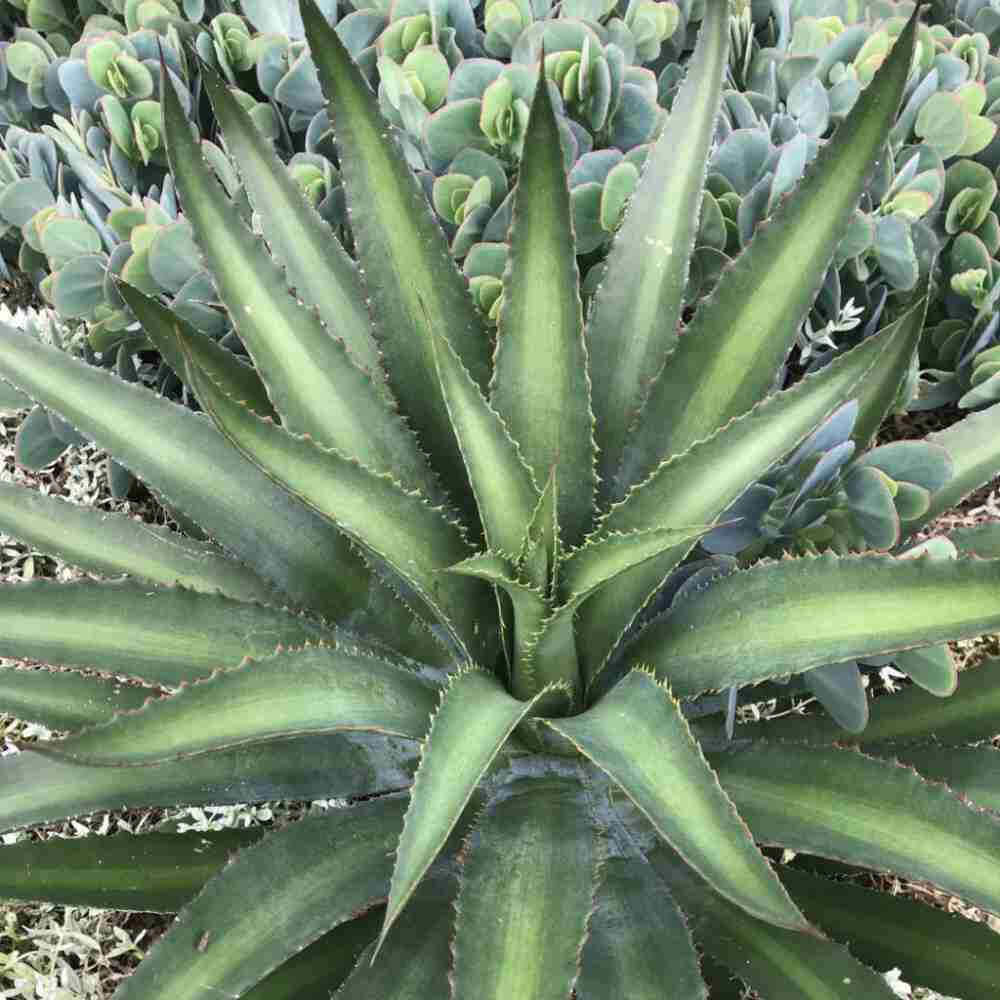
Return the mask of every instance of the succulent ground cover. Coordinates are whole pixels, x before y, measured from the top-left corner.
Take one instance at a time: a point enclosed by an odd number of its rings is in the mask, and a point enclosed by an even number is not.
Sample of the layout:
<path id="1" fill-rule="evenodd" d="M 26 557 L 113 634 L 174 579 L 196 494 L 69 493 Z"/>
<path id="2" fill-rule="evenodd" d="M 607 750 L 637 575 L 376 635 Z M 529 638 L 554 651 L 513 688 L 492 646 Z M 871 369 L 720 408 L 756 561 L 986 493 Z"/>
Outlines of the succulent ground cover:
<path id="1" fill-rule="evenodd" d="M 900 110 L 926 35 L 916 15 L 897 27 L 838 129 L 699 301 L 684 295 L 698 249 L 699 211 L 728 70 L 731 28 L 725 3 L 707 2 L 690 63 L 589 293 L 573 245 L 573 200 L 560 107 L 573 66 L 549 68 L 542 37 L 529 61 L 530 89 L 498 77 L 473 104 L 491 139 L 520 157 L 499 290 L 484 316 L 429 205 L 411 153 L 365 68 L 313 1 L 300 6 L 336 145 L 351 239 L 321 214 L 284 167 L 225 74 L 204 69 L 204 86 L 246 189 L 236 198 L 200 144 L 164 56 L 159 64 L 164 150 L 195 243 L 252 365 L 127 279 L 112 283 L 183 390 L 184 406 L 144 379 L 144 357 L 117 350 L 114 373 L 91 364 L 86 345 L 0 327 L 4 406 L 37 405 L 17 432 L 18 455 L 91 439 L 163 501 L 180 533 L 0 485 L 3 528 L 113 582 L 35 580 L 5 587 L 0 608 L 0 653 L 60 669 L 0 672 L 5 705 L 65 736 L 26 744 L 0 767 L 0 823 L 12 832 L 113 808 L 346 799 L 273 828 L 28 841 L 0 848 L 6 894 L 180 913 L 118 993 L 120 999 L 320 996 L 560 999 L 660 995 L 664 981 L 690 1000 L 737 994 L 728 969 L 765 997 L 887 998 L 891 986 L 871 968 L 889 951 L 923 984 L 984 994 L 1000 982 L 1000 951 L 987 928 L 846 883 L 847 872 L 892 872 L 992 912 L 1000 909 L 1000 843 L 993 747 L 1000 687 L 995 660 L 959 674 L 950 645 L 1000 628 L 1000 539 L 993 528 L 920 540 L 936 516 L 997 475 L 997 406 L 985 408 L 921 440 L 874 441 L 886 417 L 905 408 L 932 286 L 928 272 L 896 315 L 875 310 L 848 351 L 788 363 Z M 824 711 L 748 721 L 748 704 L 814 693 Z M 117 87 L 136 67 L 105 47 L 99 67 Z M 914 681 L 895 694 L 872 687 L 883 677 Z"/>

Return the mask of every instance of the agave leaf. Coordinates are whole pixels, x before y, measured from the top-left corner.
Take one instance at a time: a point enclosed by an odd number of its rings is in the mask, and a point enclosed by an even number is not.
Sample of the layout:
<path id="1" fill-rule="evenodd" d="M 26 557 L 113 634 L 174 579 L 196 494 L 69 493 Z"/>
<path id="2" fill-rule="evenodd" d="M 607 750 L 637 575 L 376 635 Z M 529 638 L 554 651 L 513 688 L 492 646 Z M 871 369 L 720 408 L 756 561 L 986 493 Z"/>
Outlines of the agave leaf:
<path id="1" fill-rule="evenodd" d="M 842 880 L 835 881 L 783 866 L 778 873 L 791 894 L 815 920 L 836 938 L 849 941 L 852 954 L 876 968 L 895 966 L 905 970 L 907 979 L 937 990 L 969 997 L 986 996 L 1000 989 L 1000 940 L 987 926 L 901 896 L 872 891 Z"/>
<path id="2" fill-rule="evenodd" d="M 596 484 L 594 439 L 578 268 L 574 248 L 569 192 L 560 136 L 545 74 L 539 74 L 515 191 L 508 260 L 503 279 L 504 291 L 498 322 L 498 336 L 491 400 L 504 419 L 539 484 L 556 465 L 558 523 L 565 544 L 579 543 L 590 524 Z"/>
<path id="3" fill-rule="evenodd" d="M 231 394 L 242 400 L 261 416 L 277 417 L 265 387 L 255 369 L 242 362 L 231 352 L 210 338 L 200 333 L 156 300 L 148 297 L 132 286 L 122 282 L 118 286 L 118 291 L 143 327 L 143 331 L 177 375 L 183 379 L 185 372 L 185 358 L 177 328 L 182 328 L 185 342 L 200 366 L 210 373 Z"/>
<path id="4" fill-rule="evenodd" d="M 288 280 L 304 303 L 315 308 L 331 336 L 342 339 L 351 358 L 378 382 L 385 378 L 372 332 L 363 286 L 357 267 L 336 238 L 329 225 L 311 208 L 290 174 L 250 118 L 229 91 L 222 79 L 209 66 L 202 66 L 202 78 L 227 145 L 260 218 L 263 233 L 274 258 L 284 266 Z"/>
<path id="5" fill-rule="evenodd" d="M 287 961 L 243 995 L 243 1000 L 329 1000 L 331 992 L 341 986 L 359 961 L 364 950 L 377 934 L 383 912 L 381 907 L 374 907 L 356 919 L 345 922 Z"/>
<path id="6" fill-rule="evenodd" d="M 696 882 L 672 853 L 660 847 L 650 854 L 649 859 L 689 917 L 695 939 L 708 954 L 731 969 L 750 986 L 771 1000 L 889 1000 L 895 996 L 883 978 L 857 961 L 844 946 L 821 938 L 797 933 L 759 921 Z"/>
<path id="7" fill-rule="evenodd" d="M 710 297 L 702 304 L 652 387 L 633 441 L 634 455 L 626 462 L 626 484 L 642 480 L 667 456 L 679 454 L 765 397 L 826 274 L 840 240 L 846 230 L 897 111 L 910 68 L 917 22 L 915 12 L 892 50 L 831 141 L 825 145 L 795 190 L 779 204 L 768 223 L 758 228 L 750 244 L 721 277 Z"/>
<path id="8" fill-rule="evenodd" d="M 374 941 L 361 956 L 355 968 L 337 994 L 337 1000 L 426 1000 L 430 997 L 446 997 L 449 991 L 450 943 L 454 913 L 453 902 L 458 888 L 455 877 L 435 874 L 427 877 L 419 887 L 374 960 L 376 946 Z"/>
<path id="9" fill-rule="evenodd" d="M 258 661 L 251 660 L 181 688 L 177 694 L 62 740 L 38 743 L 35 750 L 92 765 L 142 765 L 189 757 L 243 745 L 313 733 L 362 730 L 418 739 L 425 735 L 437 687 L 412 670 L 389 662 L 353 641 L 280 653 Z"/>
<path id="10" fill-rule="evenodd" d="M 120 1000 L 132 1000 L 152 996 L 170 996 L 172 1000 L 204 1000 L 206 982 L 217 992 L 238 997 L 325 932 L 355 917 L 384 898 L 390 869 L 389 853 L 401 826 L 402 799 L 392 796 L 306 818 L 273 833 L 235 858 L 187 907 L 133 975 L 119 988 Z M 258 906 L 262 894 L 267 895 L 268 907 Z"/>
<path id="11" fill-rule="evenodd" d="M 684 82 L 673 101 L 669 118 L 646 161 L 642 177 L 608 255 L 605 276 L 595 293 L 588 321 L 588 340 L 602 497 L 611 499 L 614 480 L 623 458 L 627 437 L 649 386 L 677 338 L 691 253 L 698 230 L 699 209 L 727 58 L 728 42 L 728 8 L 724 0 L 709 0 Z"/>
<path id="12" fill-rule="evenodd" d="M 264 578 L 272 581 L 295 602 L 338 618 L 366 603 L 370 575 L 350 549 L 348 541 L 331 530 L 327 521 L 296 501 L 243 458 L 207 422 L 191 412 L 9 328 L 0 326 L 0 375 L 60 414 L 170 503 L 180 509 L 222 545 Z"/>
<path id="13" fill-rule="evenodd" d="M 659 527 L 625 533 L 610 533 L 591 540 L 566 556 L 560 567 L 560 586 L 568 602 L 577 606 L 598 590 L 612 582 L 617 576 L 659 555 L 665 550 L 694 541 L 714 529 L 710 527 L 677 528 Z"/>
<path id="14" fill-rule="evenodd" d="M 710 529 L 655 529 L 623 534 L 614 533 L 586 543 L 567 557 L 561 568 L 560 583 L 568 595 L 564 603 L 538 622 L 523 650 L 522 666 L 537 683 L 548 683 L 568 673 L 576 683 L 578 667 L 577 648 L 574 629 L 574 616 L 581 604 L 600 588 L 607 586 L 629 570 L 659 556 L 665 551 L 694 540 Z"/>
<path id="15" fill-rule="evenodd" d="M 973 413 L 942 431 L 929 434 L 925 440 L 945 448 L 953 460 L 953 475 L 949 482 L 932 494 L 929 508 L 917 518 L 904 522 L 902 534 L 904 538 L 914 533 L 960 502 L 963 498 L 995 477 L 1000 466 L 1000 403 L 986 409 Z"/>
<path id="16" fill-rule="evenodd" d="M 145 687 L 125 684 L 115 679 L 64 671 L 18 669 L 14 667 L 0 667 L 0 701 L 6 714 L 27 721 L 38 723 L 51 730 L 65 730 L 108 721 L 116 711 L 139 709 L 147 699 L 161 693 Z"/>
<path id="17" fill-rule="evenodd" d="M 429 868 L 466 807 L 476 787 L 515 728 L 535 706 L 541 694 L 529 701 L 520 701 L 510 696 L 495 677 L 480 670 L 470 669 L 452 676 L 428 731 L 421 759 L 410 794 L 410 802 L 396 854 L 385 921 L 379 941 L 380 948 L 416 887 Z"/>
<path id="18" fill-rule="evenodd" d="M 556 470 L 554 466 L 550 471 L 548 479 L 529 521 L 519 548 L 518 568 L 534 587 L 547 594 L 554 591 L 558 585 L 559 566 L 561 551 L 558 522 Z"/>
<path id="19" fill-rule="evenodd" d="M 526 650 L 546 616 L 548 608 L 542 592 L 518 579 L 507 558 L 499 554 L 488 552 L 465 560 L 449 568 L 449 572 L 476 577 L 489 582 L 502 589 L 511 600 L 514 613 L 514 635 L 515 657 L 512 688 L 516 697 L 526 700 L 538 694 L 542 686 L 525 659 Z"/>
<path id="20" fill-rule="evenodd" d="M 931 883 L 948 892 L 994 913 L 1000 906 L 1000 818 L 971 809 L 945 786 L 929 783 L 910 768 L 851 750 L 760 743 L 741 752 L 711 758 L 722 783 L 759 841 Z"/>
<path id="21" fill-rule="evenodd" d="M 706 589 L 678 602 L 662 620 L 648 627 L 628 651 L 630 662 L 648 664 L 682 697 L 799 672 L 824 664 L 938 644 L 946 640 L 971 638 L 1000 628 L 1000 560 L 959 560 L 899 559 L 878 555 L 840 557 L 829 554 L 764 564 L 717 580 Z"/>
<path id="22" fill-rule="evenodd" d="M 218 593 L 240 601 L 274 602 L 277 598 L 275 592 L 243 565 L 225 556 L 217 547 L 191 539 L 180 533 L 134 520 L 127 515 L 91 509 L 12 484 L 0 483 L 0 530 L 34 547 L 91 573 L 109 576 L 126 574 L 166 586 L 177 585 L 205 593 Z"/>
<path id="23" fill-rule="evenodd" d="M 343 342 L 332 337 L 312 311 L 301 308 L 289 293 L 284 277 L 268 255 L 264 243 L 248 230 L 235 205 L 229 202 L 204 159 L 172 86 L 165 86 L 163 96 L 165 125 L 173 175 L 197 239 L 238 332 L 267 387 L 272 402 L 290 431 L 312 435 L 320 444 L 335 448 L 380 472 L 391 472 L 407 485 L 434 494 L 433 476 L 413 436 L 369 377 L 348 355 Z"/>
<path id="24" fill-rule="evenodd" d="M 502 419 L 489 404 L 476 383 L 471 378 L 447 340 L 432 330 L 430 336 L 436 370 L 451 422 L 475 497 L 488 546 L 497 551 L 515 552 L 521 543 L 525 526 L 530 520 L 539 498 L 532 476 L 507 430 Z"/>
<path id="25" fill-rule="evenodd" d="M 593 708 L 575 718 L 545 721 L 616 782 L 658 831 L 717 892 L 767 922 L 801 931 L 810 929 L 755 846 L 746 827 L 712 772 L 669 690 L 641 671 L 633 671 Z"/>
<path id="26" fill-rule="evenodd" d="M 446 407 L 438 385 L 425 311 L 431 327 L 445 336 L 480 389 L 485 389 L 489 375 L 489 339 L 465 283 L 450 254 L 448 244 L 427 203 L 421 187 L 389 132 L 376 98 L 334 29 L 327 23 L 311 0 L 302 0 L 302 15 L 309 44 L 329 106 L 329 116 L 337 142 L 340 167 L 361 272 L 377 327 L 377 337 L 392 388 L 424 447 L 434 454 L 446 482 L 461 483 L 464 467 L 453 438 Z"/>
<path id="27" fill-rule="evenodd" d="M 851 435 L 857 446 L 857 453 L 861 454 L 873 444 L 876 435 L 883 422 L 897 404 L 901 388 L 909 376 L 912 361 L 916 347 L 908 356 L 900 356 L 897 363 L 880 365 L 871 373 L 857 394 L 858 412 Z M 931 300 L 930 274 L 914 293 L 917 297 L 915 303 L 891 324 L 889 328 L 902 328 L 906 330 L 923 330 L 927 309 Z"/>
<path id="28" fill-rule="evenodd" d="M 588 938 L 583 951 L 580 977 L 576 991 L 579 1000 L 601 1000 L 612 997 L 627 997 L 631 1000 L 662 1000 L 664 985 L 669 983 L 673 1000 L 705 1000 L 707 995 L 699 971 L 698 956 L 682 914 L 662 883 L 643 858 L 629 855 L 609 858 L 604 864 Z"/>
<path id="29" fill-rule="evenodd" d="M 152 684 L 173 685 L 205 676 L 220 667 L 237 665 L 245 656 L 268 656 L 279 646 L 332 637 L 331 630 L 283 610 L 175 588 L 157 589 L 129 581 L 106 583 L 84 581 L 65 583 L 42 580 L 4 587 L 0 595 L 0 655 L 38 660 L 48 663 L 87 668 L 133 677 Z"/>
<path id="30" fill-rule="evenodd" d="M 6 830 L 115 809 L 273 801 L 282 799 L 309 800 L 370 795 L 407 786 L 416 763 L 413 743 L 366 734 L 333 734 L 244 747 L 221 753 L 140 768 L 95 767 L 43 756 L 28 748 L 0 764 L 3 791 L 0 795 L 0 829 Z"/>
<path id="31" fill-rule="evenodd" d="M 262 419 L 223 392 L 188 356 L 187 372 L 198 398 L 232 445 L 294 496 L 380 558 L 415 591 L 464 649 L 487 650 L 494 639 L 480 623 L 496 621 L 496 609 L 490 607 L 488 589 L 442 575 L 440 571 L 468 556 L 468 545 L 457 525 L 418 494 L 408 492 L 387 476 L 378 474 L 304 437 L 297 437 L 268 421 Z"/>
<path id="32" fill-rule="evenodd" d="M 984 665 L 961 673 L 957 691 L 945 700 L 917 688 L 909 688 L 890 697 L 873 700 L 869 725 L 864 734 L 864 744 L 896 743 L 901 744 L 923 743 L 930 739 L 953 746 L 989 738 L 997 733 L 997 720 L 1000 716 L 1000 660 L 988 660 Z M 845 734 L 831 726 L 829 719 L 810 716 L 777 720 L 772 723 L 742 727 L 740 731 L 754 737 L 765 735 L 770 739 L 823 744 L 843 739 Z"/>
<path id="33" fill-rule="evenodd" d="M 894 758 L 913 767 L 925 778 L 944 783 L 958 795 L 969 800 L 978 806 L 1000 813 L 1000 752 L 991 745 L 961 748 L 927 745 L 899 747 L 880 746 L 870 748 L 875 755 Z"/>
<path id="34" fill-rule="evenodd" d="M 910 322 L 888 327 L 790 389 L 768 399 L 686 453 L 666 461 L 646 482 L 632 490 L 623 502 L 611 508 L 599 527 L 598 536 L 675 525 L 710 524 L 775 462 L 787 455 L 844 401 L 865 392 L 872 377 L 881 383 L 886 369 L 894 370 L 909 363 L 921 331 L 918 323 Z M 592 683 L 627 627 L 673 568 L 687 555 L 691 545 L 682 545 L 621 575 L 614 585 L 595 595 L 581 611 L 579 651 L 587 679 Z"/>
<path id="35" fill-rule="evenodd" d="M 591 911 L 600 856 L 586 792 L 575 779 L 552 777 L 511 782 L 490 803 L 468 839 L 456 912 L 451 995 L 489 1000 L 529 997 L 533 1000 L 566 1000 L 578 975 L 578 956 L 585 940 L 588 916 Z"/>
<path id="36" fill-rule="evenodd" d="M 43 841 L 29 841 L 0 848 L 0 894 L 4 899 L 47 902 L 63 905 L 164 913 L 176 912 L 201 890 L 206 881 L 223 867 L 231 854 L 259 840 L 264 831 L 257 829 L 197 833 L 94 836 L 78 839 L 51 839 Z"/>

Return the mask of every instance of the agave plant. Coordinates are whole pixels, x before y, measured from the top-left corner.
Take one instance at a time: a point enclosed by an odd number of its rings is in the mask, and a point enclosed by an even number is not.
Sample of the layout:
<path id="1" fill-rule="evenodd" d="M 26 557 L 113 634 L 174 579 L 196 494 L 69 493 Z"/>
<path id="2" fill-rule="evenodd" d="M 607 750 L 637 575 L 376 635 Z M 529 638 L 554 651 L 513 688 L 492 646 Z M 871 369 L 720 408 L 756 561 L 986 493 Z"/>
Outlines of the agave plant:
<path id="1" fill-rule="evenodd" d="M 0 824 L 6 830 L 122 805 L 342 798 L 348 804 L 272 831 L 27 842 L 0 849 L 2 893 L 181 913 L 118 997 L 235 997 L 526 998 L 695 997 L 735 995 L 726 967 L 766 996 L 891 997 L 885 981 L 828 935 L 882 945 L 881 920 L 915 927 L 905 959 L 911 978 L 939 985 L 942 966 L 983 995 L 1000 984 L 1000 962 L 984 930 L 908 903 L 873 901 L 818 875 L 772 867 L 758 843 L 929 881 L 986 909 L 1000 910 L 1000 823 L 894 761 L 831 745 L 848 737 L 819 718 L 724 740 L 712 692 L 795 676 L 820 665 L 896 655 L 1000 627 L 1000 560 L 855 554 L 764 560 L 679 593 L 676 576 L 733 502 L 850 400 L 857 411 L 850 435 L 864 450 L 907 376 L 923 319 L 924 301 L 811 376 L 771 393 L 892 122 L 912 60 L 913 18 L 839 132 L 677 335 L 727 54 L 727 3 L 709 0 L 687 79 L 648 158 L 584 323 L 573 243 L 569 187 L 549 82 L 536 67 L 493 343 L 439 227 L 360 70 L 312 1 L 302 0 L 302 18 L 329 102 L 358 264 L 354 265 L 218 75 L 205 82 L 267 242 L 255 235 L 214 178 L 169 83 L 162 94 L 167 149 L 187 218 L 255 367 L 250 367 L 155 300 L 123 284 L 119 291 L 205 411 L 199 415 L 10 329 L 0 329 L 0 376 L 100 445 L 205 531 L 213 543 L 72 507 L 9 485 L 0 492 L 2 529 L 93 572 L 126 580 L 8 586 L 0 603 L 0 653 L 65 667 L 0 673 L 5 708 L 70 735 L 25 746 L 1 767 Z M 998 672 L 983 667 L 944 713 L 930 694 L 892 721 L 893 699 L 865 740 L 964 742 L 993 733 Z M 941 442 L 953 470 L 905 532 L 996 471 L 996 414 L 987 409 Z M 934 746 L 927 773 L 950 767 L 963 791 L 957 758 Z M 896 482 L 923 483 L 921 471 L 893 467 Z"/>

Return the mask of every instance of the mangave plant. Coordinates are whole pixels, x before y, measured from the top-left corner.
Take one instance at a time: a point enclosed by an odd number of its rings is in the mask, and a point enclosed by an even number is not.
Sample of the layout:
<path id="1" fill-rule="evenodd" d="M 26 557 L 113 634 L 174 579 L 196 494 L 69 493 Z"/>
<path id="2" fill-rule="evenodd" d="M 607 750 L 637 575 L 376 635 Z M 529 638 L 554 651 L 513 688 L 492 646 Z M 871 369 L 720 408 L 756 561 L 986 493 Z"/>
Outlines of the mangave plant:
<path id="1" fill-rule="evenodd" d="M 0 824 L 8 830 L 110 807 L 283 799 L 347 799 L 347 804 L 260 835 L 152 833 L 146 836 L 16 844 L 0 850 L 2 893 L 181 914 L 118 994 L 120 999 L 234 997 L 535 998 L 689 997 L 734 996 L 727 969 L 766 996 L 890 998 L 889 986 L 860 959 L 877 962 L 888 925 L 911 979 L 986 996 L 1000 984 L 1000 961 L 984 930 L 910 903 L 884 902 L 811 871 L 774 867 L 759 844 L 930 882 L 987 910 L 1000 910 L 1000 823 L 935 780 L 943 773 L 971 797 L 997 795 L 989 780 L 970 788 L 958 746 L 994 732 L 997 668 L 981 667 L 948 703 L 930 694 L 881 699 L 862 754 L 824 717 L 725 737 L 714 693 L 801 675 L 824 665 L 902 657 L 1000 627 L 1000 559 L 836 552 L 747 560 L 736 572 L 693 580 L 699 542 L 740 520 L 725 513 L 756 482 L 834 447 L 814 435 L 847 405 L 849 434 L 865 447 L 907 378 L 922 323 L 924 300 L 788 390 L 771 392 L 893 121 L 912 59 L 917 23 L 913 17 L 838 132 L 684 325 L 684 291 L 727 57 L 727 3 L 708 0 L 691 66 L 622 220 L 585 320 L 573 241 L 571 198 L 551 81 L 540 59 L 527 112 L 494 342 L 364 75 L 312 0 L 302 0 L 302 20 L 328 98 L 358 266 L 293 182 L 221 76 L 206 73 L 206 87 L 266 241 L 261 241 L 215 179 L 169 80 L 161 93 L 167 153 L 188 221 L 253 368 L 133 285 L 117 288 L 202 408 L 198 414 L 12 330 L 0 328 L 0 376 L 109 451 L 213 541 L 94 514 L 10 485 L 0 492 L 2 530 L 114 581 L 7 585 L 0 604 L 0 652 L 64 668 L 0 672 L 4 707 L 69 735 L 25 746 L 0 768 Z M 868 545 L 884 550 L 997 470 L 996 413 L 986 409 L 930 447 L 847 466 L 847 499 L 890 495 L 897 530 L 878 534 L 857 505 L 851 510 Z"/>

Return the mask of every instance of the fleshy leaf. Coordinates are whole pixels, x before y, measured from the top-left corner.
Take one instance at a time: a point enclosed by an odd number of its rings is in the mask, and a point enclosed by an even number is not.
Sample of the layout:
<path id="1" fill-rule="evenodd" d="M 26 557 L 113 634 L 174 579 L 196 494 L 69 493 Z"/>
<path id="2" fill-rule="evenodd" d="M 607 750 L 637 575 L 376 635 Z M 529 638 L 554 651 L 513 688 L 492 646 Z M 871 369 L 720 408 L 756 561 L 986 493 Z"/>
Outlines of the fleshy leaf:
<path id="1" fill-rule="evenodd" d="M 403 802 L 397 797 L 387 797 L 304 819 L 276 831 L 255 846 L 241 853 L 190 903 L 145 960 L 119 989 L 120 1000 L 133 1000 L 153 996 L 169 996 L 173 1000 L 205 1000 L 205 984 L 211 984 L 212 993 L 238 997 L 319 936 L 364 912 L 384 898 L 390 869 L 389 853 L 400 828 Z M 266 908 L 258 904 L 263 894 L 269 902 Z"/>
<path id="2" fill-rule="evenodd" d="M 749 832 L 711 770 L 669 691 L 642 671 L 633 671 L 596 705 L 572 719 L 547 720 L 547 724 L 570 741 L 613 780 L 651 822 L 655 828 L 716 891 L 767 922 L 801 931 L 810 929 L 749 837 Z"/>
<path id="3" fill-rule="evenodd" d="M 593 425 L 578 269 L 574 249 L 569 193 L 559 132 L 545 74 L 539 74 L 514 195 L 514 207 L 498 332 L 491 401 L 504 419 L 539 485 L 555 465 L 558 522 L 564 544 L 577 544 L 590 526 L 596 482 Z"/>
<path id="4" fill-rule="evenodd" d="M 0 894 L 3 898 L 97 908 L 166 913 L 176 912 L 201 890 L 206 881 L 217 874 L 233 853 L 259 840 L 263 833 L 259 828 L 200 833 L 93 836 L 84 838 L 29 841 L 0 848 Z"/>
<path id="5" fill-rule="evenodd" d="M 219 667 L 236 666 L 246 656 L 269 656 L 279 646 L 332 637 L 330 629 L 283 610 L 177 588 L 159 589 L 129 581 L 102 583 L 94 581 L 57 582 L 40 580 L 25 584 L 7 585 L 0 592 L 0 655 L 39 660 L 51 664 L 87 668 L 134 677 L 149 683 L 169 686 L 206 676 Z"/>
<path id="6" fill-rule="evenodd" d="M 897 112 L 910 69 L 917 23 L 915 12 L 890 53 L 831 140 L 822 149 L 794 191 L 781 201 L 767 223 L 758 227 L 750 244 L 722 275 L 709 298 L 703 301 L 650 391 L 625 470 L 626 484 L 643 480 L 665 457 L 680 453 L 746 411 L 771 391 L 774 379 L 821 284 L 838 245 L 847 228 Z"/>
<path id="7" fill-rule="evenodd" d="M 646 161 L 641 180 L 609 252 L 604 278 L 595 294 L 588 319 L 588 340 L 602 497 L 611 499 L 614 481 L 624 455 L 625 444 L 651 379 L 658 373 L 668 350 L 676 344 L 691 253 L 697 233 L 699 209 L 727 59 L 728 41 L 728 6 L 723 0 L 709 0 L 685 80 L 672 103 L 670 115 Z"/>
<path id="8" fill-rule="evenodd" d="M 37 744 L 36 751 L 94 765 L 141 765 L 188 757 L 249 744 L 311 733 L 364 730 L 417 739 L 423 738 L 434 703 L 435 687 L 411 669 L 388 662 L 366 647 L 349 641 L 331 646 L 312 647 L 277 655 L 218 672 L 136 712 L 119 715 L 109 723 L 61 740 Z"/>
<path id="9" fill-rule="evenodd" d="M 376 322 L 376 335 L 394 393 L 425 449 L 434 454 L 446 482 L 461 483 L 463 464 L 452 435 L 447 412 L 438 384 L 425 313 L 432 327 L 449 341 L 476 383 L 485 390 L 489 374 L 489 337 L 421 187 L 381 115 L 376 98 L 341 40 L 311 0 L 302 0 L 301 9 L 308 41 L 329 106 L 329 117 L 337 143 L 340 168 L 361 273 Z"/>
<path id="10" fill-rule="evenodd" d="M 927 782 L 908 766 L 868 757 L 856 750 L 762 744 L 727 755 L 711 755 L 721 782 L 759 841 L 927 882 L 991 912 L 1000 909 L 1000 819 L 990 813 L 973 810 L 944 786 Z"/>
<path id="11" fill-rule="evenodd" d="M 43 552 L 53 555 L 88 572 L 108 576 L 125 574 L 167 586 L 176 584 L 205 593 L 218 593 L 242 601 L 275 602 L 277 596 L 266 584 L 238 562 L 225 556 L 217 547 L 191 539 L 180 533 L 132 519 L 128 515 L 91 509 L 12 484 L 0 483 L 0 530 Z"/>
<path id="12" fill-rule="evenodd" d="M 898 559 L 880 555 L 839 557 L 828 554 L 759 565 L 717 580 L 706 589 L 678 602 L 664 618 L 647 628 L 628 651 L 630 662 L 648 664 L 683 697 L 804 671 L 823 664 L 935 645 L 950 639 L 970 638 L 1000 629 L 1000 560 L 962 560 Z"/>

